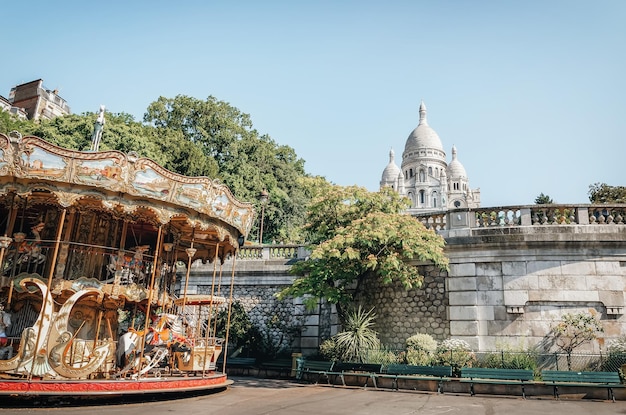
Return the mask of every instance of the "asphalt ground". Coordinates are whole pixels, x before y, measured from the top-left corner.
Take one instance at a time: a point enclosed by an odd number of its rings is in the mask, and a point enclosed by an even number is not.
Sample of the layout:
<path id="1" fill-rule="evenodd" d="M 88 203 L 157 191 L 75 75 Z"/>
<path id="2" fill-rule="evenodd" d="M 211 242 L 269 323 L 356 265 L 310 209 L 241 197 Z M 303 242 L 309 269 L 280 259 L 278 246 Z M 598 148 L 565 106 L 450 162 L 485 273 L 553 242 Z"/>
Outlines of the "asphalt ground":
<path id="1" fill-rule="evenodd" d="M 354 387 L 338 387 L 300 383 L 289 380 L 261 379 L 246 377 L 233 377 L 234 383 L 227 389 L 205 393 L 163 398 L 151 397 L 72 402 L 62 400 L 56 401 L 43 401 L 33 400 L 19 404 L 7 401 L 5 396 L 0 403 L 0 414 L 52 414 L 57 413 L 66 415 L 83 414 L 181 415 L 210 414 L 231 415 L 298 415 L 302 414 L 323 415 L 355 414 L 370 415 L 402 415 L 417 414 L 421 415 L 450 414 L 504 415 L 553 414 L 584 415 L 607 415 L 626 414 L 626 402 L 619 402 L 579 399 L 566 399 L 556 400 L 551 397 L 531 397 L 525 400 L 521 397 L 485 396 L 447 393 L 442 395 L 430 392 L 400 391 Z"/>

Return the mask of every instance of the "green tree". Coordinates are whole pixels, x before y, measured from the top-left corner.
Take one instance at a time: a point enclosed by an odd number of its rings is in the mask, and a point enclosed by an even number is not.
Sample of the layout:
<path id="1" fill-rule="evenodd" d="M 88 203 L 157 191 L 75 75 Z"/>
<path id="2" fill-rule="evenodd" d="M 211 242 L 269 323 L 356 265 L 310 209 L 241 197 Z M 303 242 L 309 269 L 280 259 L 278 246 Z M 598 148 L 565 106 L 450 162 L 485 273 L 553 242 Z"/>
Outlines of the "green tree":
<path id="1" fill-rule="evenodd" d="M 25 120 L 21 120 L 16 116 L 6 111 L 0 110 L 0 133 L 8 135 L 10 132 L 15 130 L 20 132 L 24 131 L 24 126 L 32 122 Z"/>
<path id="2" fill-rule="evenodd" d="M 448 269 L 448 261 L 443 252 L 445 240 L 432 230 L 428 230 L 416 219 L 400 212 L 407 202 L 391 189 L 385 188 L 378 192 L 369 192 L 363 188 L 331 186 L 315 198 L 308 209 L 307 226 L 315 242 L 311 247 L 311 254 L 308 260 L 295 263 L 289 272 L 299 276 L 292 285 L 284 289 L 278 294 L 279 298 L 292 297 L 304 297 L 307 305 L 313 307 L 322 298 L 336 305 L 340 316 L 347 305 L 351 304 L 361 291 L 366 278 L 379 278 L 385 285 L 399 280 L 406 289 L 420 288 L 423 278 L 412 261 L 431 262 L 442 269 Z"/>
<path id="3" fill-rule="evenodd" d="M 305 236 L 302 229 L 306 206 L 310 199 L 301 179 L 305 178 L 304 162 L 291 147 L 279 145 L 267 135 L 261 135 L 253 129 L 250 117 L 229 104 L 211 97 L 204 101 L 180 95 L 172 99 L 161 97 L 149 106 L 142 123 L 135 121 L 131 115 L 124 113 L 115 114 L 107 112 L 100 150 L 117 150 L 126 153 L 134 151 L 141 157 L 149 157 L 170 171 L 189 176 L 204 176 L 221 181 L 227 185 L 238 199 L 255 204 L 257 212 L 262 212 L 258 194 L 266 188 L 270 196 L 265 208 L 263 237 L 265 241 L 303 243 Z M 64 116 L 38 122 L 17 120 L 5 112 L 0 119 L 0 128 L 8 132 L 15 129 L 26 135 L 35 135 L 62 147 L 85 151 L 90 149 L 96 113 Z M 260 217 L 249 236 L 249 240 L 258 240 Z"/>
<path id="4" fill-rule="evenodd" d="M 593 203 L 626 203 L 626 186 L 610 186 L 605 183 L 596 183 L 589 186 L 589 190 L 588 192 L 590 201 Z"/>
<path id="5" fill-rule="evenodd" d="M 218 169 L 218 176 L 233 192 L 238 198 L 255 204 L 257 212 L 261 212 L 262 206 L 258 196 L 264 188 L 270 195 L 264 210 L 264 241 L 291 242 L 303 242 L 299 228 L 303 225 L 304 210 L 308 200 L 299 179 L 306 176 L 304 169 L 304 161 L 298 157 L 292 148 L 279 145 L 267 135 L 261 135 L 253 128 L 250 116 L 227 103 L 210 96 L 205 101 L 182 95 L 172 98 L 162 97 L 150 104 L 143 120 L 158 130 L 172 130 L 181 133 L 186 140 L 198 146 L 205 156 L 215 159 Z M 250 240 L 256 240 L 258 236 L 260 221 L 256 221 Z"/>
<path id="6" fill-rule="evenodd" d="M 547 195 L 546 195 L 543 193 L 540 194 L 540 195 L 536 197 L 535 202 L 535 204 L 550 204 L 554 203 L 552 198 Z"/>

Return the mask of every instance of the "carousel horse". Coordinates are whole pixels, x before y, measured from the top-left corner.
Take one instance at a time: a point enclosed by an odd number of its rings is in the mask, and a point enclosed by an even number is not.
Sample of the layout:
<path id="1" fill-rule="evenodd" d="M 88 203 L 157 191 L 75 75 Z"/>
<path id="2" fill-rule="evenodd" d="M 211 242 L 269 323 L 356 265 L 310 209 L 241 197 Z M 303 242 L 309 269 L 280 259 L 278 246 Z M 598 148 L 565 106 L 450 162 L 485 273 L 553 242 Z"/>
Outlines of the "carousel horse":
<path id="1" fill-rule="evenodd" d="M 184 337 L 184 333 L 182 319 L 178 316 L 171 314 L 161 314 L 156 323 L 145 331 L 144 330 L 138 331 L 131 328 L 128 332 L 120 336 L 116 352 L 117 363 L 120 368 L 132 367 L 138 364 L 138 358 L 142 342 L 144 345 L 144 356 L 149 360 L 154 360 L 156 355 L 162 360 L 168 353 L 158 352 L 163 349 L 174 352 L 189 352 L 191 349 L 191 343 Z"/>
<path id="2" fill-rule="evenodd" d="M 109 275 L 113 278 L 118 268 L 121 268 L 121 277 L 120 282 L 123 284 L 127 284 L 138 283 L 145 280 L 144 264 L 143 257 L 145 252 L 149 250 L 149 245 L 142 245 L 134 248 L 134 253 L 132 257 L 123 255 L 111 255 L 107 269 Z"/>
<path id="3" fill-rule="evenodd" d="M 25 240 L 15 241 L 15 247 L 13 253 L 8 255 L 4 265 L 3 273 L 13 268 L 14 266 L 18 268 L 25 267 L 29 267 L 33 265 L 37 266 L 44 263 L 47 257 L 42 252 L 40 232 L 44 230 L 45 224 L 44 222 L 40 222 L 31 228 L 31 231 L 34 236 L 33 240 Z"/>

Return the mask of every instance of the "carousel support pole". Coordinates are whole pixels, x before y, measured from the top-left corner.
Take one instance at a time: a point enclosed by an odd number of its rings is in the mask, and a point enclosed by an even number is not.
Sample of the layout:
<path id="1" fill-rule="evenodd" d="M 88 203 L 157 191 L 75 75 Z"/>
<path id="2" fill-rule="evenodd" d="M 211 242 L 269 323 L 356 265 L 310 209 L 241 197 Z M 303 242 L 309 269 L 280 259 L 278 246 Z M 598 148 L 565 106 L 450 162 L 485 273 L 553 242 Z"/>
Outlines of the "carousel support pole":
<path id="1" fill-rule="evenodd" d="M 3 263 L 5 251 L 10 245 L 12 241 L 12 238 L 8 236 L 9 233 L 12 226 L 12 222 L 14 221 L 14 217 L 13 212 L 14 211 L 13 207 L 15 195 L 16 194 L 12 193 L 11 205 L 10 205 L 8 214 L 7 219 L 7 223 L 5 229 L 4 236 L 0 237 L 0 266 L 3 270 Z"/>
<path id="2" fill-rule="evenodd" d="M 237 250 L 233 258 L 233 263 L 231 275 L 231 279 L 228 309 L 226 331 L 226 337 L 223 351 L 224 355 L 222 373 L 226 373 L 226 362 L 227 356 L 226 356 L 228 349 L 228 342 L 230 327 L 230 323 L 232 307 L 233 295 L 234 285 L 235 269 L 237 254 Z"/>
<path id="3" fill-rule="evenodd" d="M 156 270 L 156 266 L 158 259 L 158 253 L 161 245 L 162 239 L 162 234 L 163 226 L 161 225 L 158 230 L 157 240 L 154 258 L 154 263 L 152 269 L 150 285 L 149 284 L 148 302 L 146 308 L 146 316 L 144 324 L 144 336 L 142 336 L 140 356 L 139 363 L 138 372 L 141 372 L 145 346 L 145 334 L 147 334 L 148 329 L 150 321 L 151 306 L 153 298 L 154 285 Z"/>
<path id="4" fill-rule="evenodd" d="M 188 256 L 188 261 L 186 273 L 185 287 L 184 287 L 182 307 L 182 312 L 184 312 L 187 296 L 188 286 L 190 275 L 190 271 L 193 257 L 194 257 L 197 251 L 194 247 L 194 239 L 192 238 L 191 244 L 190 248 L 186 248 L 186 252 Z"/>
<path id="5" fill-rule="evenodd" d="M 6 308 L 9 309 L 11 304 L 13 291 L 14 287 L 14 281 L 12 280 L 11 279 L 9 293 L 8 295 L 7 304 Z"/>
<path id="6" fill-rule="evenodd" d="M 48 290 L 50 290 L 54 273 L 55 268 L 56 266 L 57 258 L 60 246 L 62 233 L 66 215 L 67 209 L 64 208 L 61 213 L 61 218 L 60 218 L 56 236 L 54 250 L 51 263 L 48 279 L 47 286 Z"/>
<path id="7" fill-rule="evenodd" d="M 173 260 L 171 258 L 174 245 L 173 243 L 166 243 L 168 242 L 162 244 L 165 252 L 165 258 L 164 265 L 165 275 L 161 275 L 162 283 L 162 298 L 161 303 L 164 309 L 165 309 L 167 305 L 166 303 L 168 288 L 168 280 L 173 269 L 169 268 L 174 266 L 169 263 Z"/>
<path id="8" fill-rule="evenodd" d="M 217 265 L 219 249 L 219 241 L 216 247 L 214 259 L 214 266 L 212 282 L 211 291 L 211 302 L 209 305 L 209 312 L 207 322 L 205 337 L 205 346 L 203 362 L 203 375 L 206 366 L 207 358 L 207 354 L 209 347 L 209 340 L 211 332 L 212 322 L 213 308 L 216 307 L 214 299 L 215 294 L 214 290 L 217 270 Z M 215 319 L 217 321 L 217 313 Z"/>
<path id="9" fill-rule="evenodd" d="M 16 193 L 12 192 L 12 196 L 10 208 L 9 213 L 5 230 L 5 236 L 11 235 L 13 234 L 13 230 L 19 209 L 19 206 L 16 210 L 15 205 L 15 201 Z"/>
<path id="10" fill-rule="evenodd" d="M 66 209 L 64 208 L 61 213 L 61 215 L 57 229 L 57 235 L 56 233 L 54 252 L 52 258 L 47 284 L 47 290 L 46 295 L 51 296 L 50 288 L 51 288 L 53 276 L 60 244 L 66 213 Z M 37 357 L 38 350 L 35 350 L 31 367 L 28 374 L 28 381 L 32 381 L 32 373 Z M 41 337 L 43 326 L 44 325 L 40 323 L 35 344 L 36 347 L 39 344 Z"/>
<path id="11" fill-rule="evenodd" d="M 100 334 L 100 327 L 102 322 L 103 310 L 100 308 L 98 311 L 98 315 L 96 328 L 96 332 L 93 343 L 92 349 L 92 353 L 96 350 L 97 344 Z"/>
<path id="12" fill-rule="evenodd" d="M 223 272 L 223 260 L 220 264 L 219 276 L 218 287 L 217 296 L 221 296 L 221 288 Z M 215 309 L 216 307 L 216 317 L 214 320 L 214 324 L 213 331 L 215 338 L 214 343 L 216 343 L 217 335 L 217 309 L 218 305 L 216 304 Z"/>
<path id="13" fill-rule="evenodd" d="M 214 267 L 212 279 L 211 292 L 211 300 L 208 317 L 207 324 L 207 333 L 211 332 L 210 331 L 212 317 L 213 315 L 214 307 L 216 307 L 214 300 L 217 271 L 217 262 L 219 259 L 218 252 L 219 254 L 219 242 L 216 246 L 214 260 Z M 208 335 L 207 338 L 208 341 Z"/>

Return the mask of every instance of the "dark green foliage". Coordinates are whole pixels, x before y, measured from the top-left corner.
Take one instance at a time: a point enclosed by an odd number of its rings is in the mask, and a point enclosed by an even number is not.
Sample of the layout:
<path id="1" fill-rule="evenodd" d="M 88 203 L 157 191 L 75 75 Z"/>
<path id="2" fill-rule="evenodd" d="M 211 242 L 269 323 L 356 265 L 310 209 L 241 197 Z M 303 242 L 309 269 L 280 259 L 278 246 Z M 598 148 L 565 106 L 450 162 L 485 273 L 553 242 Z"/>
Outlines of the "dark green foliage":
<path id="1" fill-rule="evenodd" d="M 543 193 L 540 194 L 540 195 L 536 197 L 535 202 L 535 204 L 550 204 L 554 203 L 553 199 Z"/>
<path id="2" fill-rule="evenodd" d="M 626 186 L 610 186 L 605 183 L 596 183 L 589 186 L 589 198 L 592 203 L 626 203 Z"/>
<path id="3" fill-rule="evenodd" d="M 228 337 L 229 347 L 240 351 L 241 355 L 246 356 L 251 356 L 252 349 L 252 345 L 259 341 L 260 334 L 253 324 L 243 306 L 239 301 L 235 301 L 231 307 L 230 328 L 228 332 Z M 222 309 L 217 316 L 217 328 L 216 332 L 218 337 L 226 338 L 226 329 L 228 321 L 228 309 Z"/>

